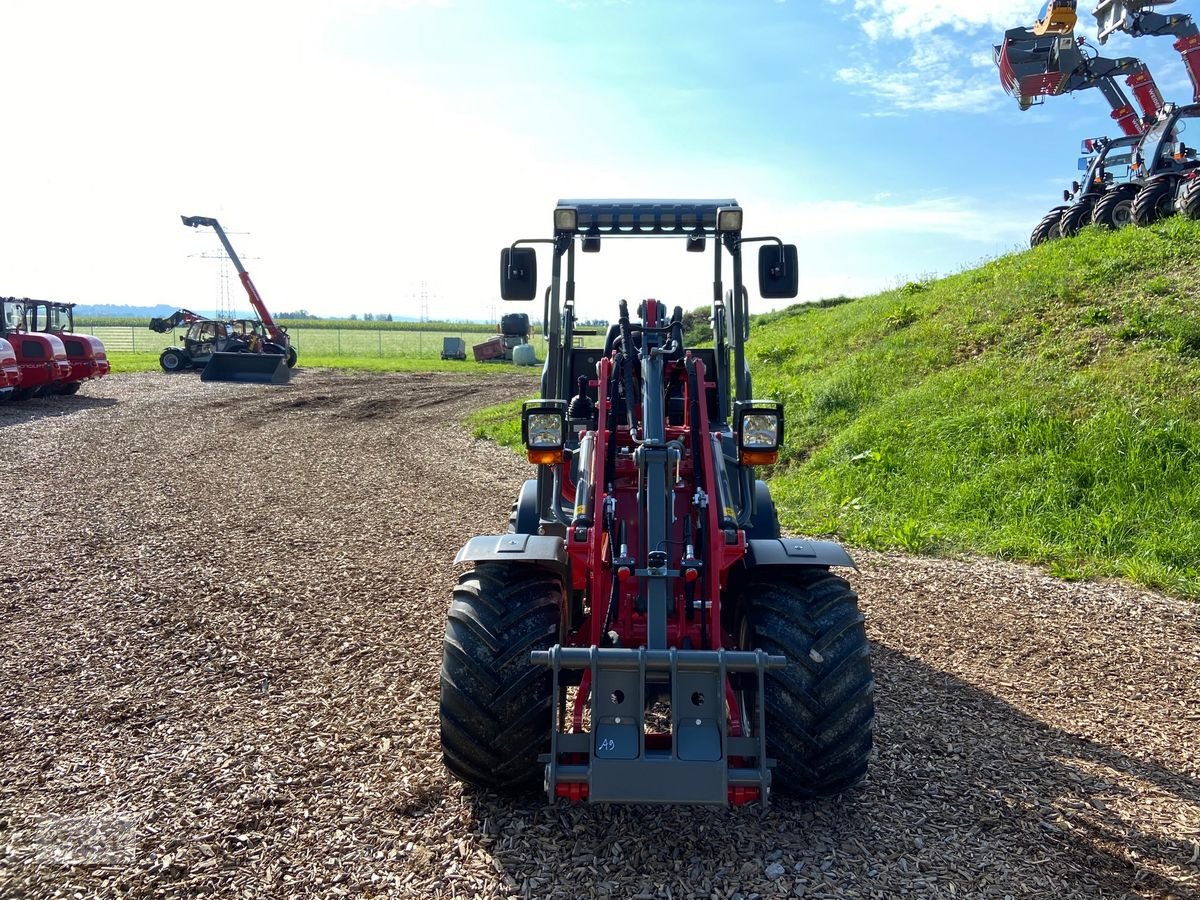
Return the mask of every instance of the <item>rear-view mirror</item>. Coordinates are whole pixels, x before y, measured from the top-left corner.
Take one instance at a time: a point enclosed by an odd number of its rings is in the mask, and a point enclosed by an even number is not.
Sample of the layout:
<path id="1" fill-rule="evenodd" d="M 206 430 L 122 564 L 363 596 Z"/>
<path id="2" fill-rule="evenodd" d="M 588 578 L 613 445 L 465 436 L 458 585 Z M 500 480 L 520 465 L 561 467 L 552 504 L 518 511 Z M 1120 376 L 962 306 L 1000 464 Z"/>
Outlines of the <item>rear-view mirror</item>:
<path id="1" fill-rule="evenodd" d="M 504 248 L 501 255 L 501 297 L 507 301 L 529 301 L 535 299 L 537 286 L 536 257 L 535 249 L 528 247 Z"/>
<path id="2" fill-rule="evenodd" d="M 798 291 L 798 253 L 795 245 L 787 245 L 765 244 L 759 248 L 759 294 L 765 299 L 787 299 L 796 298 Z"/>

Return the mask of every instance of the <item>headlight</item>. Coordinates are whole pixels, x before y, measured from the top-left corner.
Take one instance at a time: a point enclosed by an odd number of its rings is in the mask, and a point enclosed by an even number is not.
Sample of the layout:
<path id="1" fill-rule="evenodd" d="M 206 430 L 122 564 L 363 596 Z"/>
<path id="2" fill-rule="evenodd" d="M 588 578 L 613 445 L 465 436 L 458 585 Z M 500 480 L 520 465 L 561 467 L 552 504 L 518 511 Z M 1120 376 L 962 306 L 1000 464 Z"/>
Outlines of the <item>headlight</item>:
<path id="1" fill-rule="evenodd" d="M 538 464 L 554 464 L 562 461 L 564 444 L 566 403 L 560 400 L 535 400 L 524 403 L 522 413 L 522 437 L 527 449 L 527 457 L 530 462 Z"/>
<path id="2" fill-rule="evenodd" d="M 747 465 L 761 465 L 775 463 L 783 437 L 783 409 L 780 403 L 769 401 L 750 401 L 738 404 L 736 412 L 736 432 L 740 461 Z"/>
<path id="3" fill-rule="evenodd" d="M 739 207 L 720 207 L 717 212 L 717 230 L 720 232 L 736 232 L 742 230 L 743 220 L 743 210 Z"/>
<path id="4" fill-rule="evenodd" d="M 554 216 L 555 231 L 566 231 L 573 232 L 577 230 L 578 214 L 578 210 L 573 207 L 561 207 L 555 209 Z"/>

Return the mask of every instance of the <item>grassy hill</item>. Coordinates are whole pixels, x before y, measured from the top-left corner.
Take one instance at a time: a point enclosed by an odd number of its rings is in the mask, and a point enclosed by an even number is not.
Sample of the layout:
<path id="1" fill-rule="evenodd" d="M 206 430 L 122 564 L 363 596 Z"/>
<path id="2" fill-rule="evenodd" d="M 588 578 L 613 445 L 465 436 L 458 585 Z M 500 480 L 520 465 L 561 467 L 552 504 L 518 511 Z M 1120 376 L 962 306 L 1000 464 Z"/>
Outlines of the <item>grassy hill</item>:
<path id="1" fill-rule="evenodd" d="M 853 545 L 931 554 L 975 553 L 1042 563 L 1066 578 L 1118 576 L 1187 596 L 1200 596 L 1200 224 L 1174 219 L 1153 228 L 1104 233 L 1097 230 L 1005 257 L 958 275 L 828 307 L 801 306 L 757 317 L 748 348 L 757 396 L 784 400 L 787 412 L 786 446 L 780 463 L 767 472 L 785 527 L 804 534 L 833 534 Z M 475 433 L 517 444 L 519 403 L 480 413 Z"/>
<path id="2" fill-rule="evenodd" d="M 1200 597 L 1200 224 L 1174 218 L 1155 228 L 1106 233 L 1093 230 L 932 283 L 916 284 L 828 309 L 794 308 L 760 317 L 748 348 L 758 396 L 774 396 L 786 403 L 788 426 L 785 457 L 770 476 L 785 526 L 807 533 L 832 533 L 855 545 L 929 553 L 970 552 L 1041 562 L 1062 577 L 1116 576 Z"/>

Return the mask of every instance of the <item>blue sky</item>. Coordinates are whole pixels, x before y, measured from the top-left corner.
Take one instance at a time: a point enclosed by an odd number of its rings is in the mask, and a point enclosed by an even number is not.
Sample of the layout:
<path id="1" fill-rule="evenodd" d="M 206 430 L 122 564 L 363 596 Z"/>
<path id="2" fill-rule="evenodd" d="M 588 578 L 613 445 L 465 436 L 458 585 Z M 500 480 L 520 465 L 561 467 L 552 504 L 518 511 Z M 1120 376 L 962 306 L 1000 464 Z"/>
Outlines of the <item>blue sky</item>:
<path id="1" fill-rule="evenodd" d="M 0 72 L 6 84 L 0 293 L 104 303 L 160 303 L 210 309 L 225 290 L 215 238 L 178 225 L 178 214 L 218 216 L 227 225 L 270 306 L 336 315 L 371 312 L 418 315 L 422 290 L 431 317 L 482 318 L 496 311 L 498 248 L 514 238 L 546 235 L 559 196 L 735 196 L 745 205 L 748 230 L 778 234 L 802 248 L 802 298 L 867 292 L 931 274 L 951 272 L 1016 248 L 1073 176 L 1080 138 L 1115 132 L 1098 91 L 1058 98 L 1022 113 L 1000 87 L 990 50 L 1005 28 L 1034 22 L 1040 3 L 1005 0 L 737 0 L 575 0 L 299 0 L 287 3 L 213 1 L 199 6 L 135 2 L 121 5 L 13 3 L 0 39 Z M 671 245 L 612 244 L 580 266 L 580 303 L 586 315 L 610 316 L 616 299 L 650 296 L 693 307 L 708 299 L 708 266 Z M 1106 55 L 1135 54 L 1148 61 L 1168 99 L 1190 102 L 1190 86 L 1168 39 L 1115 37 L 1102 49 Z"/>

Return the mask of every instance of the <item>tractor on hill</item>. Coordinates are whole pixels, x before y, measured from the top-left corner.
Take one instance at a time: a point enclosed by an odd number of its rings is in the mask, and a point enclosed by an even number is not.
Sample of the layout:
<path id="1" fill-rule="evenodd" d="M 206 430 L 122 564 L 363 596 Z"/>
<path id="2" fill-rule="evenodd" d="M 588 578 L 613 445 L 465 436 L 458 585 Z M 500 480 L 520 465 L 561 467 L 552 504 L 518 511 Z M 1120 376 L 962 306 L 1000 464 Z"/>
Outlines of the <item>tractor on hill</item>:
<path id="1" fill-rule="evenodd" d="M 1089 155 L 1079 159 L 1080 170 L 1086 170 L 1082 181 L 1073 182 L 1070 189 L 1063 190 L 1064 204 L 1053 208 L 1038 224 L 1031 234 L 1030 245 L 1035 246 L 1047 240 L 1075 235 L 1083 226 L 1092 222 L 1095 206 L 1108 192 L 1128 183 L 1131 179 L 1133 155 L 1139 136 L 1124 136 L 1113 139 L 1101 137 L 1082 141 L 1082 152 Z"/>
<path id="2" fill-rule="evenodd" d="M 552 238 L 519 240 L 501 252 L 501 295 L 508 301 L 537 297 L 537 245 L 549 245 L 552 271 L 544 325 L 547 351 L 539 398 L 525 402 L 521 423 L 527 458 L 538 468 L 519 493 L 507 533 L 474 537 L 454 560 L 471 566 L 452 593 L 443 646 L 440 716 L 444 762 L 454 776 L 485 789 L 516 792 L 542 785 L 551 801 L 736 805 L 767 800 L 772 788 L 798 797 L 837 793 L 863 778 L 872 744 L 873 687 L 868 644 L 856 595 L 831 568 L 855 565 L 835 542 L 782 538 L 770 493 L 755 469 L 776 461 L 785 430 L 782 404 L 756 398 L 744 351 L 750 325 L 742 249 L 756 243 L 759 293 L 770 300 L 796 297 L 799 262 L 794 244 L 743 234 L 743 209 L 733 200 L 562 200 L 554 211 Z M 712 245 L 712 346 L 685 347 L 681 310 L 647 298 L 632 311 L 623 299 L 602 351 L 576 345 L 575 251 L 598 252 L 603 241 L 676 238 L 696 253 Z"/>

